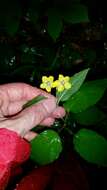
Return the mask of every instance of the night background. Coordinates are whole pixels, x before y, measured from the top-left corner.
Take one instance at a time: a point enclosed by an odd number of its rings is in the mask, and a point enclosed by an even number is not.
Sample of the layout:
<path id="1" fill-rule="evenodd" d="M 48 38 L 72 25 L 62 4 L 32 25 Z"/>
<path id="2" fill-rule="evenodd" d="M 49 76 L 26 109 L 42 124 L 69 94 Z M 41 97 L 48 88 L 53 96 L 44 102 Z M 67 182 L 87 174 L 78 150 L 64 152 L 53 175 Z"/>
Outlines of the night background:
<path id="1" fill-rule="evenodd" d="M 39 87 L 40 85 L 42 76 L 47 76 L 52 75 L 56 77 L 61 73 L 66 76 L 71 76 L 85 69 L 90 68 L 85 81 L 90 82 L 100 80 L 100 82 L 88 83 L 87 84 L 92 84 L 91 90 L 97 89 L 96 86 L 100 89 L 97 94 L 101 94 L 100 98 L 92 104 L 83 109 L 82 114 L 70 112 L 68 120 L 66 121 L 67 131 L 63 126 L 63 121 L 57 120 L 52 128 L 58 132 L 63 142 L 63 150 L 58 160 L 51 164 L 55 170 L 48 182 L 44 182 L 46 185 L 37 190 L 52 190 L 63 189 L 84 190 L 107 189 L 107 158 L 107 149 L 104 148 L 107 147 L 106 141 L 107 139 L 107 93 L 106 89 L 107 87 L 107 7 L 104 0 L 51 0 L 53 1 L 45 0 L 1 0 L 0 3 L 0 84 L 3 84 L 11 82 L 24 82 Z M 105 166 L 102 160 L 100 160 L 100 165 L 96 164 L 99 162 L 94 163 L 81 157 L 74 149 L 73 138 L 69 131 L 72 131 L 75 135 L 81 128 L 89 129 L 94 131 L 105 139 L 105 144 L 106 144 L 102 150 L 101 154 L 105 154 Z M 7 190 L 13 190 L 15 187 L 15 183 L 18 183 L 20 179 L 27 174 L 34 168 L 35 164 L 32 160 L 28 160 L 22 167 L 23 171 L 16 177 L 11 180 Z M 38 126 L 37 131 L 40 132 L 45 130 Z M 100 142 L 96 142 L 96 149 L 100 147 Z M 64 178 L 66 179 L 65 186 L 61 184 Z M 88 93 L 88 104 L 92 98 Z M 91 145 L 88 150 L 91 151 Z M 62 129 L 60 131 L 57 126 Z M 29 180 L 28 178 L 26 184 L 27 184 Z"/>

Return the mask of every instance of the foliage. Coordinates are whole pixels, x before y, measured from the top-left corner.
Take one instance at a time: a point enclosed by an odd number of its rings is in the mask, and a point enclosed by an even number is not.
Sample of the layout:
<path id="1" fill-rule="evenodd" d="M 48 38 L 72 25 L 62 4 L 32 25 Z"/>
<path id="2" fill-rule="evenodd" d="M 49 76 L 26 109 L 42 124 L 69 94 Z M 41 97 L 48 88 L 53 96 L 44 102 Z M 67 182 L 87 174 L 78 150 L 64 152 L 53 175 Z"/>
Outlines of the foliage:
<path id="1" fill-rule="evenodd" d="M 61 96 L 61 101 L 64 101 L 68 99 L 74 94 L 78 91 L 84 81 L 87 74 L 89 70 L 90 69 L 86 69 L 78 73 L 71 77 L 70 82 L 71 82 L 72 88 L 68 90 L 65 89 L 63 92 L 63 95 L 62 93 L 58 93 L 57 91 L 57 98 L 60 98 Z"/>
<path id="2" fill-rule="evenodd" d="M 31 142 L 31 159 L 35 161 L 36 162 L 41 165 L 45 165 L 51 163 L 58 158 L 60 153 L 62 149 L 62 145 L 59 135 L 53 130 L 46 130 L 44 131 L 34 139 Z"/>
<path id="3" fill-rule="evenodd" d="M 95 132 L 91 130 L 87 129 L 82 129 L 75 135 L 74 136 L 74 140 L 73 138 L 74 146 L 75 150 L 84 158 L 88 161 L 99 165 L 100 166 L 107 166 L 107 152 L 105 151 L 107 147 L 107 140 L 105 139 L 101 136 Z"/>
<path id="4" fill-rule="evenodd" d="M 78 92 L 68 99 L 68 100 L 64 105 L 64 107 L 69 111 L 73 111 L 71 112 L 76 113 L 81 112 L 94 105 L 98 102 L 103 95 L 105 90 L 106 90 L 107 86 L 107 79 L 102 79 L 100 80 L 90 81 L 86 83 L 82 86 Z"/>
<path id="5" fill-rule="evenodd" d="M 46 97 L 42 96 L 37 96 L 35 97 L 31 100 L 30 100 L 26 103 L 23 105 L 23 109 L 24 109 L 33 105 L 34 104 L 36 104 L 40 101 L 46 99 Z"/>
<path id="6" fill-rule="evenodd" d="M 56 130 L 65 140 L 66 132 L 69 133 L 69 140 L 73 134 L 73 138 L 79 134 L 79 141 L 74 140 L 73 142 L 75 150 L 86 160 L 95 164 L 106 166 L 106 157 L 107 119 L 106 113 L 107 109 L 106 93 L 107 83 L 107 36 L 106 10 L 104 6 L 103 2 L 98 2 L 87 0 L 88 1 L 74 0 L 59 1 L 55 0 L 54 1 L 42 0 L 9 0 L 11 1 L 5 0 L 0 2 L 0 84 L 17 81 L 25 82 L 39 87 L 42 75 L 52 75 L 56 78 L 62 70 L 64 75 L 70 76 L 71 89 L 65 89 L 64 92 L 57 92 L 56 95 L 61 105 L 64 106 L 67 112 L 66 116 L 63 121 L 58 121 L 58 126 L 53 125 L 53 129 Z M 83 147 L 83 142 L 87 137 L 87 146 Z M 92 137 L 96 143 L 95 146 L 92 146 Z M 30 105 L 39 101 L 36 98 L 33 103 L 31 100 Z M 96 151 L 93 159 L 92 151 Z M 84 127 L 90 129 L 81 129 Z M 73 126 L 75 126 L 75 131 Z M 66 144 L 66 139 L 64 143 Z M 99 146 L 100 148 L 98 153 Z"/>
<path id="7" fill-rule="evenodd" d="M 83 110 L 85 111 L 79 112 L 74 114 L 73 116 L 77 122 L 78 123 L 82 125 L 89 126 L 93 125 L 97 125 L 99 122 L 103 121 L 106 117 L 105 113 L 96 106 L 91 106 L 93 107 L 88 107 L 90 108 Z"/>
<path id="8" fill-rule="evenodd" d="M 95 125 L 97 122 L 102 120 L 106 118 L 106 115 L 99 109 L 94 105 L 100 100 L 104 93 L 107 87 L 107 79 L 103 79 L 91 81 L 87 82 L 82 85 L 83 82 L 89 70 L 90 69 L 86 69 L 76 74 L 70 78 L 60 75 L 59 79 L 55 81 L 53 76 L 48 77 L 44 76 L 42 78 L 44 82 L 48 82 L 45 85 L 46 90 L 48 91 L 47 85 L 49 88 L 49 92 L 51 92 L 51 88 L 55 87 L 56 88 L 57 100 L 57 104 L 64 101 L 64 105 L 65 109 L 68 113 L 73 113 L 75 121 L 83 125 Z M 74 148 L 83 158 L 90 162 L 103 166 L 107 166 L 107 153 L 106 155 L 107 140 L 93 131 L 85 129 L 80 129 L 77 133 L 73 135 L 73 138 Z M 55 142 L 55 146 L 54 148 L 54 144 L 51 143 L 49 139 L 51 139 L 53 143 L 56 139 L 56 137 L 50 135 L 48 136 L 47 132 L 50 133 L 50 130 L 40 133 L 40 134 L 36 139 L 31 142 L 32 147 L 32 151 L 31 158 L 36 161 L 40 164 L 44 164 L 49 163 L 57 158 L 55 157 L 51 159 L 50 157 L 51 151 L 52 148 L 52 155 L 54 155 L 60 152 L 58 146 L 56 149 L 57 144 Z M 61 82 L 61 91 L 59 94 L 58 91 L 57 86 L 52 85 L 57 82 L 58 84 L 58 80 Z M 66 82 L 71 84 L 68 89 L 64 88 L 66 87 L 64 81 L 66 78 L 70 80 Z M 37 97 L 37 101 L 30 101 L 32 104 L 30 105 L 37 103 L 37 102 L 42 99 Z M 57 141 L 58 143 L 62 143 L 61 142 L 58 138 Z M 75 89 L 72 84 L 72 83 L 75 84 Z M 50 84 L 49 79 L 52 79 Z M 67 125 L 66 121 L 63 123 Z M 66 98 L 64 100 L 64 94 Z M 66 126 L 66 129 L 70 130 Z M 78 86 L 78 84 L 79 80 L 80 82 Z M 42 138 L 43 135 L 45 139 Z M 29 106 L 29 102 L 27 103 Z M 73 134 L 72 131 L 71 132 L 71 134 Z M 63 89 L 62 87 L 63 84 Z M 81 84 L 82 86 L 80 87 Z"/>

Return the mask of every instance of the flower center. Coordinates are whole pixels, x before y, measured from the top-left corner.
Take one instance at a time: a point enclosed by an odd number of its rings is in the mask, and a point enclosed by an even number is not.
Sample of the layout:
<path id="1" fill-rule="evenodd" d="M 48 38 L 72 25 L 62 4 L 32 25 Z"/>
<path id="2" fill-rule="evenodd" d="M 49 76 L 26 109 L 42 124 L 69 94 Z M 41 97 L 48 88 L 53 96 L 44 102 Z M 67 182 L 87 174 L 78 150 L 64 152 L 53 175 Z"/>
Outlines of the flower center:
<path id="1" fill-rule="evenodd" d="M 50 87 L 51 86 L 51 82 L 49 81 L 48 80 L 46 84 L 48 84 L 46 85 Z"/>
<path id="2" fill-rule="evenodd" d="M 60 84 L 64 86 L 65 85 L 65 81 L 63 80 L 59 82 L 62 83 Z"/>

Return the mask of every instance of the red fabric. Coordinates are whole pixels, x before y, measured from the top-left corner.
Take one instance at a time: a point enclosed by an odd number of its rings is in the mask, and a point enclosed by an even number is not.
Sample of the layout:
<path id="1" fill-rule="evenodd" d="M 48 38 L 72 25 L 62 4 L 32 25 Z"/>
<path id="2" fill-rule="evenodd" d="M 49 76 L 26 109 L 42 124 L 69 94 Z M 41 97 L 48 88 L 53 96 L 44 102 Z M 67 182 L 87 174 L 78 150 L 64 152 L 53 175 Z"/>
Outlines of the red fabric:
<path id="1" fill-rule="evenodd" d="M 36 168 L 31 172 L 30 173 L 30 174 L 24 177 L 18 185 L 16 185 L 16 190 L 28 190 L 26 189 L 31 190 L 44 190 L 46 188 L 52 177 L 54 168 L 53 169 L 53 165 L 46 165 L 48 166 L 44 166 L 37 168 Z"/>
<path id="2" fill-rule="evenodd" d="M 18 185 L 17 184 L 15 190 L 28 190 L 26 189 L 33 190 L 45 190 L 47 186 L 49 188 L 47 189 L 56 190 L 89 190 L 89 186 L 87 180 L 87 178 L 84 171 L 81 167 L 78 161 L 75 156 L 72 152 L 68 152 L 67 155 L 65 154 L 63 159 L 59 160 L 52 164 L 51 165 L 43 166 L 36 168 L 21 180 Z"/>
<path id="3" fill-rule="evenodd" d="M 6 129 L 0 129 L 0 190 L 4 190 L 7 184 L 12 171 L 13 170 L 19 165 L 29 158 L 30 152 L 30 147 L 29 143 L 28 143 L 17 134 L 14 132 L 10 130 Z"/>

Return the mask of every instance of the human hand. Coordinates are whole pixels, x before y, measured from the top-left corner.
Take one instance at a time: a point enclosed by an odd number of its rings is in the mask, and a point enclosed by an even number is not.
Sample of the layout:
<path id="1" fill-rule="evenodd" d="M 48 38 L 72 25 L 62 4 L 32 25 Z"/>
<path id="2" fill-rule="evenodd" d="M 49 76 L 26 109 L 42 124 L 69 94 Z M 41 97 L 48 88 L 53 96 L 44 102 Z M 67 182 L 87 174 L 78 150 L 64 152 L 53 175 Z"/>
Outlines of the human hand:
<path id="1" fill-rule="evenodd" d="M 39 124 L 49 126 L 53 124 L 55 119 L 56 118 L 60 118 L 64 116 L 65 112 L 63 108 L 61 107 L 56 107 L 56 101 L 55 97 L 37 88 L 24 83 L 12 83 L 8 84 L 0 85 L 0 128 L 6 128 L 10 130 L 14 131 L 26 139 L 29 140 L 33 139 L 36 135 L 35 133 L 30 131 L 32 128 Z M 23 110 L 22 107 L 27 101 L 38 95 L 42 95 L 48 98 L 44 100 L 43 100 L 37 104 Z"/>

